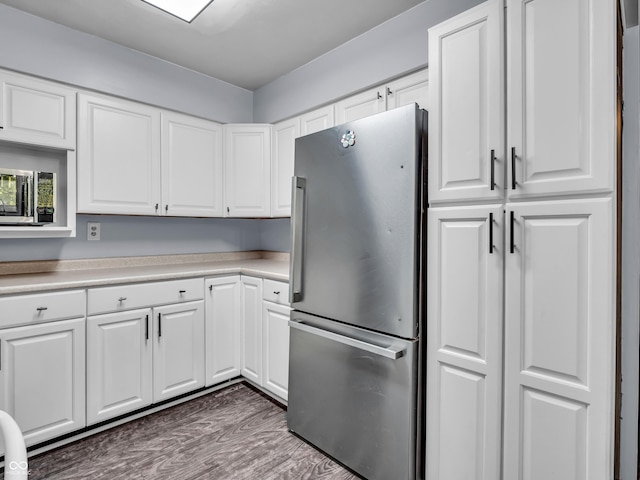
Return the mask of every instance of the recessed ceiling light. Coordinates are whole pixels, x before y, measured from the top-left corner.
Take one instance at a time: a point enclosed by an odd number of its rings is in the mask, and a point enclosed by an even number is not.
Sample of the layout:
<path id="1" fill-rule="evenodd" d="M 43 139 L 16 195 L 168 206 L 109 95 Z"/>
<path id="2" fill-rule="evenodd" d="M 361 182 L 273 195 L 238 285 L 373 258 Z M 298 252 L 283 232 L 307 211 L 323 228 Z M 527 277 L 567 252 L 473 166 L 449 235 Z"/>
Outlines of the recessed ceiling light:
<path id="1" fill-rule="evenodd" d="M 193 21 L 213 0 L 143 0 L 144 2 L 152 5 L 160 9 L 189 23 Z"/>

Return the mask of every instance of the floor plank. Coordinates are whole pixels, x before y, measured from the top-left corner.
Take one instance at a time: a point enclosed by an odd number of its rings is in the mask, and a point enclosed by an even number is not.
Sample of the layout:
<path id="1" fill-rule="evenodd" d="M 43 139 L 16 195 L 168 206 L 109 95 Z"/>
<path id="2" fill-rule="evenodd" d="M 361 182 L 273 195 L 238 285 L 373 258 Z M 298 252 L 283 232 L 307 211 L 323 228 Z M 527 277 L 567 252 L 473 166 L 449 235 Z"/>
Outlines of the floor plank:
<path id="1" fill-rule="evenodd" d="M 354 480 L 359 478 L 288 431 L 286 425 L 285 411 L 261 394 L 244 384 L 238 384 L 111 429 L 57 449 L 29 459 L 30 480 L 103 479 L 116 480 L 120 479 L 187 480 L 205 479 L 236 480 L 252 479 L 271 480 L 301 479 Z"/>

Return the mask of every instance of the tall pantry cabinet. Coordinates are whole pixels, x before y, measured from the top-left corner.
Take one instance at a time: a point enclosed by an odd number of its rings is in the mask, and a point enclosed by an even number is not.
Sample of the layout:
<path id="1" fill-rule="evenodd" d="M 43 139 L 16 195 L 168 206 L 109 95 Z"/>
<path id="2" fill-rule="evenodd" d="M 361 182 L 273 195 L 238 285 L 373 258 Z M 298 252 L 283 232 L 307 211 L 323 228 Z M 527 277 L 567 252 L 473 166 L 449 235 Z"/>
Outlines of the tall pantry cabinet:
<path id="1" fill-rule="evenodd" d="M 615 328 L 615 220 L 616 6 L 614 0 L 490 0 L 429 30 L 430 102 L 428 252 L 427 401 L 426 477 L 431 480 L 493 479 L 562 480 L 596 480 L 612 478 L 614 457 Z"/>

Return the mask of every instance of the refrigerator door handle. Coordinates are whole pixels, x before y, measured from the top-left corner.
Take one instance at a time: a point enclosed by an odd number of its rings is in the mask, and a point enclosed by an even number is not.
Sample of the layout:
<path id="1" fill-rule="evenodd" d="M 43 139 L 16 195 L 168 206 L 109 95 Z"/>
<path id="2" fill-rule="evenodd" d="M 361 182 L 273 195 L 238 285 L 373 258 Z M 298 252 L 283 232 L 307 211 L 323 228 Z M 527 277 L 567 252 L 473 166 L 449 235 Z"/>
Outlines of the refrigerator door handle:
<path id="1" fill-rule="evenodd" d="M 294 176 L 292 184 L 292 202 L 291 229 L 292 233 L 291 250 L 290 279 L 291 279 L 289 297 L 290 303 L 298 302 L 302 300 L 303 296 L 302 285 L 303 261 L 303 254 L 302 250 L 303 246 L 305 198 L 306 179 L 301 177 Z"/>
<path id="2" fill-rule="evenodd" d="M 326 330 L 314 327 L 298 321 L 290 320 L 288 325 L 292 328 L 296 329 L 330 340 L 365 351 L 394 360 L 396 360 L 404 356 L 406 348 L 399 347 L 383 347 L 342 335 Z"/>

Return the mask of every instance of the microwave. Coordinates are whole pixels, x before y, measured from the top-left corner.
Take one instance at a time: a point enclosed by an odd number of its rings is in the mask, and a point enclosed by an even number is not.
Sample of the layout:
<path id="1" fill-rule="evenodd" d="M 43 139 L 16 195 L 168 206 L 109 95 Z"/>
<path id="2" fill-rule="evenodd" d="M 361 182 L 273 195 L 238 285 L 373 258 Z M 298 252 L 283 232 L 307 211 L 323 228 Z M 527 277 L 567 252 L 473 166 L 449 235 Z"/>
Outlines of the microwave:
<path id="1" fill-rule="evenodd" d="M 14 225 L 37 226 L 55 223 L 56 183 L 56 174 L 52 172 L 45 172 L 0 168 L 0 225 Z"/>

